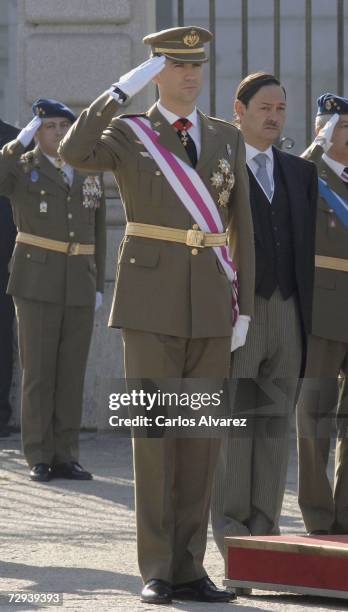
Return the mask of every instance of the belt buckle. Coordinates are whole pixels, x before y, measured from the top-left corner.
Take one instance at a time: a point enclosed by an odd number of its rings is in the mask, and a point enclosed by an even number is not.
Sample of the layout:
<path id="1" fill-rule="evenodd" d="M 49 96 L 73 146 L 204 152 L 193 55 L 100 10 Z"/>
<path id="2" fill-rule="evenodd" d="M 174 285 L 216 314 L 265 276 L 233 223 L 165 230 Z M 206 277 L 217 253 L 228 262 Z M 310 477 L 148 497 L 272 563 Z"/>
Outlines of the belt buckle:
<path id="1" fill-rule="evenodd" d="M 79 251 L 79 243 L 69 243 L 68 248 L 67 254 L 70 256 L 71 255 L 77 255 Z"/>
<path id="2" fill-rule="evenodd" d="M 204 248 L 204 241 L 205 235 L 204 231 L 191 229 L 187 231 L 186 240 L 186 245 L 192 247 L 200 248 Z"/>

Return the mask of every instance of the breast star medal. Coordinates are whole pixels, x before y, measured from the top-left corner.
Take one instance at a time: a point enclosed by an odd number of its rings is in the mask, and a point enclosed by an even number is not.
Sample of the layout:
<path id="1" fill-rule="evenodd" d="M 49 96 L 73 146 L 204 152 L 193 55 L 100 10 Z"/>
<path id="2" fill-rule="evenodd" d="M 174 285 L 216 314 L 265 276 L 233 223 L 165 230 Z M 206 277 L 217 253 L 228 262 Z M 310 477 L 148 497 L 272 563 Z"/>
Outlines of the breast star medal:
<path id="1" fill-rule="evenodd" d="M 218 205 L 221 207 L 227 207 L 231 191 L 233 189 L 235 182 L 235 177 L 230 164 L 225 158 L 219 160 L 218 166 L 219 170 L 214 172 L 213 173 L 210 179 L 211 183 L 218 191 Z"/>
<path id="2" fill-rule="evenodd" d="M 102 194 L 102 190 L 100 180 L 98 176 L 92 175 L 88 175 L 84 180 L 82 188 L 83 198 L 83 207 L 91 209 L 95 209 L 99 207 Z"/>

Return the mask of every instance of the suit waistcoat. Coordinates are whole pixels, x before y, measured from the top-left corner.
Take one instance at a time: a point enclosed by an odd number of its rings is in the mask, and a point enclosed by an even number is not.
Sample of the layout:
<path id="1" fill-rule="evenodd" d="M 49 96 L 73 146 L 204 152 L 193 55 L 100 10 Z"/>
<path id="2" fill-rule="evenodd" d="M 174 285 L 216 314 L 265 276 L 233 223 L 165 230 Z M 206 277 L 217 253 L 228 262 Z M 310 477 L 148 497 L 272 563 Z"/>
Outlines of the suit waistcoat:
<path id="1" fill-rule="evenodd" d="M 267 299 L 271 297 L 278 286 L 284 299 L 289 299 L 296 287 L 296 282 L 294 262 L 294 252 L 290 206 L 286 189 L 276 157 L 274 157 L 274 180 L 275 190 L 271 204 L 250 169 L 250 192 L 254 225 L 257 230 L 259 240 L 255 240 L 256 258 L 256 293 Z"/>

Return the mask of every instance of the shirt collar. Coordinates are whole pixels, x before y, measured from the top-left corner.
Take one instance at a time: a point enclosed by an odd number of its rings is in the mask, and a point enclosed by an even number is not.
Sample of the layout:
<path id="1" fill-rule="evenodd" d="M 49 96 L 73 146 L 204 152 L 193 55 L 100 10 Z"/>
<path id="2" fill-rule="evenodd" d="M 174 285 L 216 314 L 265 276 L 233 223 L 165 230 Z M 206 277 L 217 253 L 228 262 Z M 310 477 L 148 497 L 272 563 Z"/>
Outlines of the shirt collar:
<path id="1" fill-rule="evenodd" d="M 45 157 L 53 164 L 56 169 L 62 168 L 62 167 L 66 168 L 70 168 L 72 166 L 70 166 L 64 162 L 58 163 L 56 161 L 60 159 L 57 157 L 49 156 L 49 155 L 43 152 L 42 152 Z"/>
<path id="2" fill-rule="evenodd" d="M 157 101 L 157 107 L 160 112 L 167 120 L 171 125 L 177 120 L 181 118 L 183 118 L 170 111 L 163 106 L 160 102 L 161 101 Z M 197 126 L 198 120 L 198 118 L 197 107 L 195 107 L 191 114 L 186 117 L 193 125 L 193 126 Z"/>
<path id="3" fill-rule="evenodd" d="M 273 163 L 273 152 L 271 144 L 266 150 L 262 151 L 249 144 L 245 142 L 246 154 L 246 162 L 249 163 L 257 154 L 262 153 L 266 154 L 271 163 L 272 161 Z"/>
<path id="4" fill-rule="evenodd" d="M 342 173 L 346 167 L 345 165 L 331 158 L 325 153 L 322 156 L 322 160 L 333 170 L 335 174 L 341 178 Z"/>

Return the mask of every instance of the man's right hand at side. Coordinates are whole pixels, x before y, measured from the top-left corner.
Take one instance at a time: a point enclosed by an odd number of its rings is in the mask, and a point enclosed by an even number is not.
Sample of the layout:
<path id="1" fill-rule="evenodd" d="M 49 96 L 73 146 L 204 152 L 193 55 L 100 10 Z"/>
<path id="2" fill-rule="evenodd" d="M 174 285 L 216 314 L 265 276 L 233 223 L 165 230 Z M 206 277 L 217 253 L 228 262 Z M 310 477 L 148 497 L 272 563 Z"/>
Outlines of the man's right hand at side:
<path id="1" fill-rule="evenodd" d="M 122 101 L 120 96 L 120 92 L 124 94 L 128 98 L 130 98 L 143 89 L 153 78 L 163 70 L 166 61 L 166 57 L 162 55 L 163 56 L 156 56 L 152 57 L 127 73 L 120 77 L 119 81 L 111 86 L 109 92 L 118 102 Z"/>

